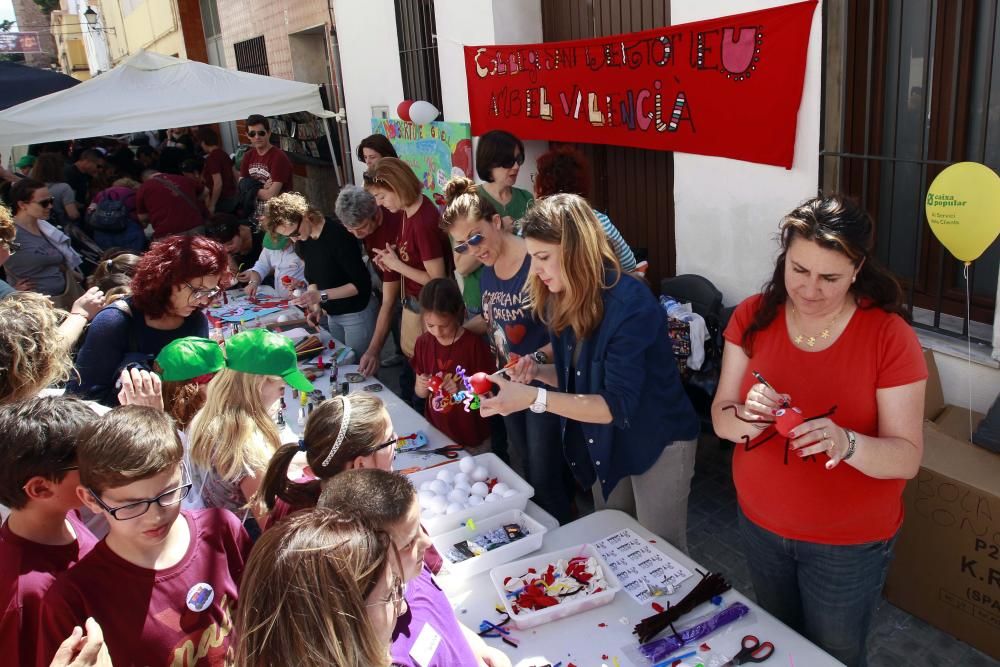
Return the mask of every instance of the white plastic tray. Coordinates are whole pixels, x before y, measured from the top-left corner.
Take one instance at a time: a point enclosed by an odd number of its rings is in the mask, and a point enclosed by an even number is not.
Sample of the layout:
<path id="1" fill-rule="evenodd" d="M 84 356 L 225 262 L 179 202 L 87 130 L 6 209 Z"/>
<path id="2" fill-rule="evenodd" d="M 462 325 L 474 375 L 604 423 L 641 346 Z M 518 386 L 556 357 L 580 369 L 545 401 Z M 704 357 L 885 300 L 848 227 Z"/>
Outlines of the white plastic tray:
<path id="1" fill-rule="evenodd" d="M 508 498 L 504 498 L 496 502 L 485 503 L 448 515 L 443 515 L 428 519 L 422 519 L 422 525 L 432 537 L 461 528 L 470 517 L 475 521 L 513 509 L 524 510 L 528 501 L 534 494 L 534 488 L 515 473 L 512 469 L 493 453 L 486 453 L 471 457 L 476 464 L 486 467 L 490 478 L 496 477 L 499 482 L 504 482 L 517 493 Z M 409 475 L 410 480 L 418 489 L 424 481 L 434 480 L 440 470 L 448 470 L 453 473 L 458 471 L 458 459 L 448 464 L 416 472 Z"/>
<path id="2" fill-rule="evenodd" d="M 539 555 L 493 568 L 490 572 L 491 578 L 508 614 L 517 628 L 527 629 L 605 605 L 611 602 L 621 586 L 616 576 L 594 547 L 588 543 L 557 551 Z M 594 557 L 602 569 L 607 586 L 604 591 L 540 610 L 523 610 L 515 615 L 503 583 L 507 577 L 522 577 L 531 567 L 542 573 L 550 564 L 554 564 L 560 560 L 567 560 L 582 555 Z"/>
<path id="3" fill-rule="evenodd" d="M 475 531 L 465 527 L 442 534 L 432 539 L 433 544 L 442 557 L 451 578 L 464 579 L 524 556 L 540 548 L 547 529 L 522 511 L 514 509 L 475 522 Z M 518 540 L 489 551 L 479 556 L 455 563 L 450 562 L 446 553 L 457 543 L 490 532 L 508 524 L 518 524 L 527 531 L 527 535 Z"/>

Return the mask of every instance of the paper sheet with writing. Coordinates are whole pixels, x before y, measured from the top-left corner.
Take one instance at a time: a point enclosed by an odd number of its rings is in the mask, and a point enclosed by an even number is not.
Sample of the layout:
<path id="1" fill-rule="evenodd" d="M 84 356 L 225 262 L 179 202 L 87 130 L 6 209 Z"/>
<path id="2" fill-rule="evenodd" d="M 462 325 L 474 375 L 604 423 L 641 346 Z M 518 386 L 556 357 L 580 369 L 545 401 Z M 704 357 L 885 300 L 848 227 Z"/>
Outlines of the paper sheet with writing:
<path id="1" fill-rule="evenodd" d="M 649 590 L 649 586 L 664 588 L 669 585 L 676 586 L 690 577 L 692 573 L 687 569 L 674 561 L 630 529 L 626 528 L 594 544 L 594 546 L 620 581 L 623 588 L 638 602 L 642 604 L 654 599 Z"/>

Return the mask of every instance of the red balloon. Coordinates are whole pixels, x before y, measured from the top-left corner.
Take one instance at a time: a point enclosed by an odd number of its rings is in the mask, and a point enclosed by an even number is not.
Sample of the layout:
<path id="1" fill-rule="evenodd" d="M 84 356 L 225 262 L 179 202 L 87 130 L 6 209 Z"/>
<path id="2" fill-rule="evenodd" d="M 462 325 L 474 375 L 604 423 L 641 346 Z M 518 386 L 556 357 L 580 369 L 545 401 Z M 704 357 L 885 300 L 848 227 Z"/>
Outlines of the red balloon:
<path id="1" fill-rule="evenodd" d="M 414 102 L 413 100 L 403 100 L 397 107 L 397 114 L 400 119 L 408 122 L 412 122 L 409 114 L 410 108 Z"/>
<path id="2" fill-rule="evenodd" d="M 484 372 L 477 372 L 469 378 L 469 382 L 474 392 L 478 395 L 485 395 L 491 392 L 493 383 L 488 374 Z"/>
<path id="3" fill-rule="evenodd" d="M 804 422 L 804 417 L 798 408 L 783 408 L 776 411 L 776 429 L 782 436 L 787 437 L 793 429 Z"/>

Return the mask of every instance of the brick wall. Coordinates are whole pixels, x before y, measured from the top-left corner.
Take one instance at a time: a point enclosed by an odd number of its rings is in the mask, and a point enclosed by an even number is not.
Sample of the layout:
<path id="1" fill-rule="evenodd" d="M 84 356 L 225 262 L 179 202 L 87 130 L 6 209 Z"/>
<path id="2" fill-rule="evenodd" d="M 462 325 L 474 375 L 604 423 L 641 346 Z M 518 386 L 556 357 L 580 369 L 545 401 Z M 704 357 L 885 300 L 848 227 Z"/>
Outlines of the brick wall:
<path id="1" fill-rule="evenodd" d="M 319 25 L 329 25 L 330 17 L 327 0 L 217 0 L 222 40 L 225 50 L 227 67 L 235 69 L 235 56 L 232 44 L 264 34 L 271 76 L 288 79 L 294 79 L 289 43 L 286 35 Z"/>
<path id="2" fill-rule="evenodd" d="M 15 15 L 20 31 L 25 32 L 37 32 L 43 53 L 25 54 L 25 63 L 30 66 L 45 67 L 58 62 L 56 46 L 49 27 L 49 19 L 32 0 L 12 0 Z"/>

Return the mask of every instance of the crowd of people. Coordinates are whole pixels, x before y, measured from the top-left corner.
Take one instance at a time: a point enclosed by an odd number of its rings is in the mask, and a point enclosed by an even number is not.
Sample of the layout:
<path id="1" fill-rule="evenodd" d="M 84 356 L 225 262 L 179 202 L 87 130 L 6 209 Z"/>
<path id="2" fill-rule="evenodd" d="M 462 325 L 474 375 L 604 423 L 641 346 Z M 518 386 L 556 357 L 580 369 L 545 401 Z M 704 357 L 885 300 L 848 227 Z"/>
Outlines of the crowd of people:
<path id="1" fill-rule="evenodd" d="M 294 191 L 292 162 L 271 140 L 268 118 L 254 114 L 246 120 L 249 148 L 233 162 L 211 126 L 145 134 L 135 149 L 98 143 L 35 147 L 5 178 L 0 237 L 0 464 L 0 503 L 10 511 L 0 531 L 0 584 L 7 593 L 0 644 L 18 665 L 136 664 L 343 665 L 511 665 L 509 658 L 459 621 L 434 579 L 443 564 L 421 524 L 416 489 L 393 466 L 398 435 L 382 400 L 363 391 L 327 399 L 311 412 L 297 441 L 284 440 L 274 418 L 286 387 L 311 392 L 291 339 L 263 328 L 247 329 L 220 343 L 210 339 L 206 310 L 227 289 L 297 286 L 287 294 L 309 321 L 352 348 L 366 377 L 399 361 L 401 395 L 470 455 L 493 450 L 535 488 L 534 500 L 562 524 L 576 519 L 583 505 L 622 510 L 681 550 L 686 550 L 687 506 L 701 425 L 682 384 L 668 335 L 668 321 L 621 231 L 589 201 L 590 167 L 580 152 L 563 145 L 536 160 L 533 193 L 515 186 L 526 155 L 521 140 L 502 130 L 480 136 L 476 153 L 477 182 L 459 176 L 446 184 L 443 210 L 424 194 L 419 179 L 382 135 L 367 137 L 356 147 L 365 183 L 341 188 L 332 212 Z M 846 199 L 830 195 L 803 202 L 781 220 L 780 254 L 763 292 L 740 303 L 726 331 L 722 373 L 711 416 L 717 436 L 737 443 L 732 470 L 754 586 L 760 605 L 848 665 L 863 665 L 866 636 L 902 517 L 902 486 L 919 469 L 925 367 L 917 339 L 903 318 L 899 283 L 872 257 L 872 220 Z M 494 388 L 471 413 L 458 401 L 460 368 L 490 373 Z M 788 409 L 808 417 L 784 438 L 773 438 L 773 422 Z M 413 654 L 426 626 L 437 641 L 429 661 Z M 391 334 L 399 356 L 384 350 Z"/>

